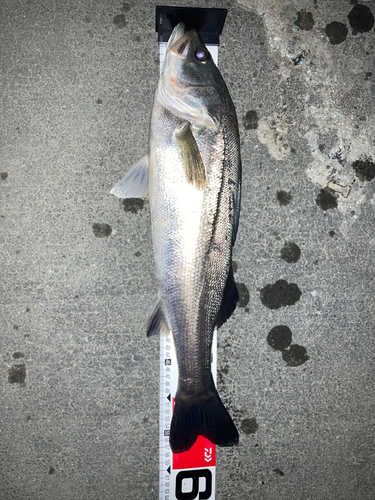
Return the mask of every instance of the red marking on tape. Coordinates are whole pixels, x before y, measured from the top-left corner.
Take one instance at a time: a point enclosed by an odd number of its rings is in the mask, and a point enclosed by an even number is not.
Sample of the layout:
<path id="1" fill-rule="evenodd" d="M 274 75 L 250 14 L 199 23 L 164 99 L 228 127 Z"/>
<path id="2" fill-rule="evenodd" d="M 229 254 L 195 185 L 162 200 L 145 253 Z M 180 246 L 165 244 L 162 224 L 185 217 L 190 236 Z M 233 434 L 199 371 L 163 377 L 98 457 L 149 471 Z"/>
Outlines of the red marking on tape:
<path id="1" fill-rule="evenodd" d="M 206 438 L 202 436 L 198 436 L 198 438 L 192 447 L 188 451 L 176 454 L 173 454 L 173 469 L 187 469 L 205 467 L 214 467 L 216 464 L 216 445 Z"/>

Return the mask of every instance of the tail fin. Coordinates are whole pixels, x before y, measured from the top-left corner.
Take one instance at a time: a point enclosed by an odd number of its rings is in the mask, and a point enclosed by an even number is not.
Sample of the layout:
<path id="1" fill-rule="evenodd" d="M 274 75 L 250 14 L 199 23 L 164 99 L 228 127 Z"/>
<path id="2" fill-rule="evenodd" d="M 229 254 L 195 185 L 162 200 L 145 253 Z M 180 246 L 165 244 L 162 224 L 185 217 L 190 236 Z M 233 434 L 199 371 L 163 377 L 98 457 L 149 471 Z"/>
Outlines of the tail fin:
<path id="1" fill-rule="evenodd" d="M 211 442 L 220 446 L 232 446 L 238 444 L 239 436 L 236 428 L 229 414 L 223 404 L 217 392 L 215 392 L 214 396 L 210 399 L 199 405 L 188 406 L 176 398 L 170 433 L 170 445 L 173 453 L 180 453 L 189 450 L 194 443 L 199 435 L 208 438 Z"/>

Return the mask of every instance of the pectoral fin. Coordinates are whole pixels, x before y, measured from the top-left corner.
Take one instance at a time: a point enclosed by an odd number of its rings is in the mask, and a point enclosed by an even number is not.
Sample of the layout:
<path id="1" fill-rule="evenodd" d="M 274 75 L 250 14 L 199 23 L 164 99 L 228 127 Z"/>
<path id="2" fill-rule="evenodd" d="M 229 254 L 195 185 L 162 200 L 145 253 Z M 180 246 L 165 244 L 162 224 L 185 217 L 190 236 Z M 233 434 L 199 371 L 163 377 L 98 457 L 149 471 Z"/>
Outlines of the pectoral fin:
<path id="1" fill-rule="evenodd" d="M 180 128 L 176 130 L 175 135 L 177 145 L 181 156 L 184 173 L 187 181 L 199 190 L 205 189 L 207 182 L 206 174 L 204 164 L 202 159 L 196 142 L 188 122 L 185 122 Z"/>
<path id="2" fill-rule="evenodd" d="M 148 194 L 149 184 L 149 177 L 148 173 L 149 167 L 149 162 L 148 155 L 145 155 L 137 164 L 133 166 L 131 170 L 124 176 L 122 180 L 113 187 L 110 193 L 120 198 L 139 198 L 144 197 Z"/>

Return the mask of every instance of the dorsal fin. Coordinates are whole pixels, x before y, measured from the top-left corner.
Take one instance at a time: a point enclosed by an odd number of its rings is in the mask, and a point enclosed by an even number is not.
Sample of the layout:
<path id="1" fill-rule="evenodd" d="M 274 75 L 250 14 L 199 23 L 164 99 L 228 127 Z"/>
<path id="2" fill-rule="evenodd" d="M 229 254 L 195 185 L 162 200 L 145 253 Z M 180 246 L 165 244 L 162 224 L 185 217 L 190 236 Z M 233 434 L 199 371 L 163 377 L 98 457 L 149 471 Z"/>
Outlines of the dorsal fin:
<path id="1" fill-rule="evenodd" d="M 241 195 L 241 188 L 242 178 L 241 180 L 242 172 L 241 164 L 240 162 L 239 169 L 238 189 L 237 194 L 236 203 L 234 215 L 233 229 L 232 236 L 232 246 L 234 246 L 236 239 L 238 229 L 240 213 Z"/>
<path id="2" fill-rule="evenodd" d="M 226 284 L 224 291 L 221 307 L 218 314 L 217 319 L 217 328 L 219 328 L 223 323 L 227 321 L 234 311 L 239 300 L 239 296 L 237 288 L 234 279 L 233 274 L 232 263 L 231 263 Z"/>

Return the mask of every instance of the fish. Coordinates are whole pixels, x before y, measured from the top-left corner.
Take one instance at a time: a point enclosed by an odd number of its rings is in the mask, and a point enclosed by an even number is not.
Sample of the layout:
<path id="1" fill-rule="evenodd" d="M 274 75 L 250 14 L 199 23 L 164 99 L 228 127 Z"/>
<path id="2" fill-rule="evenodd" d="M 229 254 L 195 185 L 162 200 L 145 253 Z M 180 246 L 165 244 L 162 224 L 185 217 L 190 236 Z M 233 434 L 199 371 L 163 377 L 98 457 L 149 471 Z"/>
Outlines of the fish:
<path id="1" fill-rule="evenodd" d="M 238 123 L 235 108 L 223 78 L 197 31 L 193 30 L 186 32 L 184 24 L 180 22 L 174 29 L 167 44 L 164 64 L 156 90 L 151 117 L 148 152 L 110 192 L 121 198 L 149 196 L 154 257 L 159 290 L 157 300 L 147 324 L 147 336 L 160 335 L 171 331 L 176 349 L 179 377 L 170 431 L 170 446 L 174 454 L 189 450 L 200 434 L 219 446 L 231 446 L 238 443 L 239 438 L 236 426 L 220 398 L 211 373 L 211 354 L 213 334 L 233 313 L 240 296 L 233 278 L 232 251 L 238 231 L 241 193 L 241 165 Z"/>

